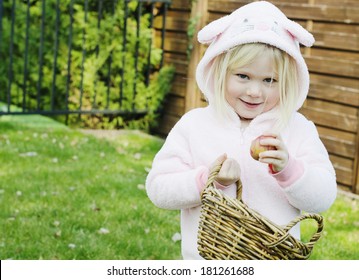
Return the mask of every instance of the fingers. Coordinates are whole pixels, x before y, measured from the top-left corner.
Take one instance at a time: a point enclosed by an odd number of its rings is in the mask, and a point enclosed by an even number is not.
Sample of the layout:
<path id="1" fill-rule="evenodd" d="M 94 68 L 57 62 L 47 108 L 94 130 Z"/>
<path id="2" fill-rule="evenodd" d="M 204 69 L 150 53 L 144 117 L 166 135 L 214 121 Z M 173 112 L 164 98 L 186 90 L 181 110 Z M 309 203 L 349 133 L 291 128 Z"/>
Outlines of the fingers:
<path id="1" fill-rule="evenodd" d="M 210 168 L 211 172 L 218 170 L 217 171 L 221 168 L 221 167 L 223 163 L 227 158 L 227 154 L 225 153 L 221 155 L 212 163 Z"/>
<path id="2" fill-rule="evenodd" d="M 214 164 L 216 164 L 214 165 L 221 164 L 227 159 L 227 154 L 225 153 L 221 155 L 215 160 Z"/>
<path id="3" fill-rule="evenodd" d="M 279 136 L 281 136 L 277 133 L 272 131 L 266 131 L 261 135 L 263 136 L 267 136 L 277 138 Z"/>
<path id="4" fill-rule="evenodd" d="M 288 161 L 289 155 L 286 147 L 280 135 L 273 133 L 267 132 L 262 135 L 268 136 L 264 138 L 260 141 L 260 145 L 265 145 L 272 146 L 276 148 L 276 150 L 273 150 L 265 151 L 259 154 L 259 161 L 273 166 L 275 172 L 278 172 L 284 169 Z"/>
<path id="5" fill-rule="evenodd" d="M 216 178 L 216 181 L 221 184 L 225 186 L 227 186 L 238 181 L 240 178 L 240 168 L 239 163 L 235 160 L 231 158 L 229 158 L 224 161 L 220 170 Z"/>
<path id="6" fill-rule="evenodd" d="M 284 153 L 279 153 L 275 151 L 272 153 L 268 152 L 264 152 L 260 154 L 260 156 L 259 161 L 273 166 L 273 171 L 278 172 L 284 169 L 288 162 L 288 155 Z"/>
<path id="7" fill-rule="evenodd" d="M 226 173 L 235 173 L 236 171 L 239 167 L 239 165 L 236 160 L 232 159 L 233 158 L 229 158 L 225 160 L 222 165 L 221 171 L 224 171 Z"/>
<path id="8" fill-rule="evenodd" d="M 271 146 L 276 147 L 277 150 L 283 147 L 283 142 L 281 136 L 273 133 L 267 133 L 269 132 L 265 133 L 264 133 L 262 138 L 260 141 L 260 145 L 267 146 Z"/>

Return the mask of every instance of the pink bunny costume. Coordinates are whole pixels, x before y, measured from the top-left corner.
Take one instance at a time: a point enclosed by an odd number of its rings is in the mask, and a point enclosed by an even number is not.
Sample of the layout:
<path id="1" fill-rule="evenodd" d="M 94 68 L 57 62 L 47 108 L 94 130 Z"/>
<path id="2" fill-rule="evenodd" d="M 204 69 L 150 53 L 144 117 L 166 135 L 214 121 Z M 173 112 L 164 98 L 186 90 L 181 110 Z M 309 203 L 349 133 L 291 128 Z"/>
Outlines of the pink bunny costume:
<path id="1" fill-rule="evenodd" d="M 237 45 L 255 42 L 260 42 L 272 45 L 285 51 L 296 60 L 300 85 L 300 93 L 297 104 L 297 110 L 301 107 L 307 95 L 309 86 L 309 76 L 306 64 L 300 52 L 299 43 L 309 46 L 314 42 L 313 36 L 300 26 L 286 18 L 282 12 L 270 3 L 263 1 L 252 3 L 242 7 L 227 16 L 210 23 L 199 32 L 198 38 L 201 43 L 211 43 L 197 68 L 196 78 L 198 85 L 208 100 L 209 105 L 205 108 L 197 108 L 185 114 L 172 129 L 160 151 L 156 155 L 146 181 L 146 188 L 149 199 L 157 206 L 166 209 L 181 209 L 182 255 L 184 259 L 200 259 L 197 248 L 197 233 L 201 207 L 200 194 L 208 177 L 209 169 L 214 160 L 224 153 L 238 162 L 241 168 L 241 181 L 243 185 L 243 199 L 246 204 L 279 225 L 285 225 L 303 211 L 314 212 L 326 211 L 336 198 L 336 183 L 335 172 L 325 148 L 319 137 L 315 125 L 295 110 L 290 120 L 289 125 L 280 133 L 289 153 L 289 162 L 281 172 L 273 174 L 269 170 L 267 165 L 254 160 L 250 156 L 250 145 L 252 140 L 272 128 L 279 115 L 279 109 L 275 108 L 258 116 L 250 122 L 248 127 L 243 126 L 237 114 L 233 110 L 230 120 L 224 123 L 218 119 L 212 104 L 215 93 L 210 82 L 216 78 L 207 76 L 213 58 Z M 230 196 L 235 197 L 237 187 L 233 184 L 223 189 L 223 192 Z M 300 239 L 300 229 L 298 224 L 290 232 Z"/>

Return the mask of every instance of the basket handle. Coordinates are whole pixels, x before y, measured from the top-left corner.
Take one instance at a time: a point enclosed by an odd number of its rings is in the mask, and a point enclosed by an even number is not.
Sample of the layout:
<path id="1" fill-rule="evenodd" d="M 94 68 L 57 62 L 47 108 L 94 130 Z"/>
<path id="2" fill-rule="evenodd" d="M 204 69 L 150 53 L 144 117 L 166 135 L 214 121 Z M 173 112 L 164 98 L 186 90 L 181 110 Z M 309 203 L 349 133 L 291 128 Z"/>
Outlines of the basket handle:
<path id="1" fill-rule="evenodd" d="M 318 214 L 314 213 L 306 213 L 304 214 L 299 216 L 290 222 L 284 229 L 284 230 L 288 232 L 291 228 L 297 224 L 297 223 L 306 219 L 312 219 L 316 221 L 317 223 L 317 231 L 314 233 L 309 241 L 305 243 L 308 247 L 313 247 L 315 244 L 319 239 L 320 238 L 324 228 L 324 220 L 322 216 Z"/>
<path id="2" fill-rule="evenodd" d="M 205 189 L 207 188 L 214 183 L 215 179 L 219 172 L 222 166 L 222 163 L 221 163 L 219 164 L 218 164 L 212 167 L 208 176 L 207 182 L 205 188 Z"/>
<path id="3" fill-rule="evenodd" d="M 207 180 L 206 185 L 202 192 L 206 189 L 210 186 L 214 184 L 215 179 L 219 172 L 222 166 L 223 162 L 212 167 L 212 168 L 209 173 L 208 179 Z M 237 199 L 241 200 L 242 198 L 242 184 L 240 180 L 239 179 L 236 183 L 237 185 Z"/>
<path id="4" fill-rule="evenodd" d="M 317 223 L 318 227 L 316 231 L 308 242 L 304 243 L 307 247 L 313 248 L 315 244 L 319 239 L 321 236 L 324 226 L 324 221 L 322 216 L 318 214 L 312 213 L 307 213 L 297 217 L 290 222 L 289 222 L 287 226 L 283 228 L 284 233 L 282 237 L 279 239 L 273 242 L 265 244 L 265 245 L 269 247 L 273 247 L 277 246 L 282 243 L 290 236 L 289 231 L 292 227 L 294 227 L 297 223 L 306 219 L 314 219 Z"/>

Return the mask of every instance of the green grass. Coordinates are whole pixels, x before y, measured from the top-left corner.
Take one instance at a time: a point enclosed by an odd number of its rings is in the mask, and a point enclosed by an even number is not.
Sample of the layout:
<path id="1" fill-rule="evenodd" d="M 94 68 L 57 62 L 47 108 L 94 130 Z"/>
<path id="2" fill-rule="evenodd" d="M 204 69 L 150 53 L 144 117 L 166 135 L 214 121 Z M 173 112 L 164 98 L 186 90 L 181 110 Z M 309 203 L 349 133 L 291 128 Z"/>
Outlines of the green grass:
<path id="1" fill-rule="evenodd" d="M 0 175 L 0 259 L 91 259 L 95 260 L 132 259 L 180 259 L 180 242 L 171 240 L 173 236 L 180 231 L 179 211 L 171 211 L 156 208 L 149 200 L 144 189 L 145 178 L 154 156 L 163 143 L 161 139 L 136 131 L 122 131 L 110 137 L 99 138 L 64 126 L 44 117 L 36 116 L 17 117 L 4 116 L 0 118 L 0 154 L 1 158 Z M 332 208 L 324 214 L 326 223 L 323 237 L 317 244 L 312 255 L 311 259 L 359 259 L 359 209 L 359 201 L 340 195 Z M 303 223 L 302 227 L 305 241 L 309 239 L 313 231 L 313 224 Z"/>
<path id="2" fill-rule="evenodd" d="M 180 243 L 172 241 L 172 236 L 179 231 L 179 212 L 158 209 L 148 200 L 144 188 L 145 178 L 153 157 L 162 144 L 162 140 L 134 131 L 127 131 L 110 140 L 99 139 L 65 127 L 42 117 L 0 117 L 0 154 L 2 161 L 0 171 L 0 259 L 171 259 L 180 257 Z"/>
<path id="3" fill-rule="evenodd" d="M 324 219 L 324 231 L 322 237 L 314 248 L 311 259 L 320 260 L 359 260 L 359 198 L 355 199 L 341 194 L 339 194 L 333 206 L 327 211 L 323 213 Z M 302 223 L 302 232 L 304 236 L 304 240 L 309 240 L 314 231 L 314 223 Z"/>

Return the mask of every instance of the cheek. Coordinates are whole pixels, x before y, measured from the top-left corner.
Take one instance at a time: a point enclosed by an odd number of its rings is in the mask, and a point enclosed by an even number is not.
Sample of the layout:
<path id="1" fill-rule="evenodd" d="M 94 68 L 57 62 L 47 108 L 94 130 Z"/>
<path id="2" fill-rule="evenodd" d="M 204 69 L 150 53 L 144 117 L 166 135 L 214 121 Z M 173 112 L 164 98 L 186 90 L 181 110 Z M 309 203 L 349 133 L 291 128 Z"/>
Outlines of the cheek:
<path id="1" fill-rule="evenodd" d="M 237 99 L 241 94 L 241 85 L 237 83 L 231 79 L 230 78 L 226 86 L 226 98 L 229 99 Z"/>
<path id="2" fill-rule="evenodd" d="M 276 106 L 279 102 L 280 98 L 279 91 L 275 91 L 270 93 L 269 93 L 267 97 L 266 104 L 266 106 L 268 110 L 271 109 Z"/>

